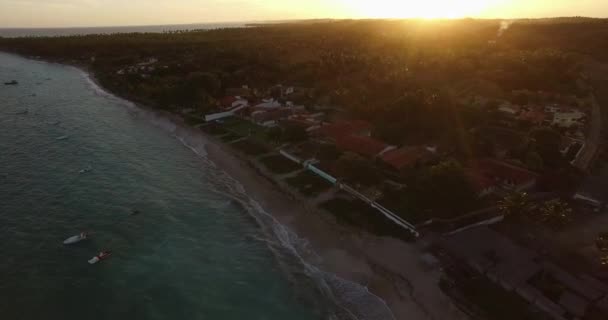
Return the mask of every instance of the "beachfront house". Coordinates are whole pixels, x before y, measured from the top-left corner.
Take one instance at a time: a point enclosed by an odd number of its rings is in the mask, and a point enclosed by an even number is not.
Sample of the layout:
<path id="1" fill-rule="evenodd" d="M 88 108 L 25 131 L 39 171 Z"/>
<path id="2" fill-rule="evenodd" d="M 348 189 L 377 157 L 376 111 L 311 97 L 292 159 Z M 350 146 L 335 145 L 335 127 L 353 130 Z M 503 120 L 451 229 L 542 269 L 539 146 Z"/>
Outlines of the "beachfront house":
<path id="1" fill-rule="evenodd" d="M 554 113 L 554 118 L 552 124 L 564 128 L 568 128 L 579 125 L 586 116 L 584 112 L 577 110 L 568 110 L 566 111 L 562 111 Z"/>
<path id="2" fill-rule="evenodd" d="M 384 166 L 397 173 L 401 173 L 409 169 L 415 168 L 426 164 L 433 160 L 436 156 L 436 149 L 434 148 L 419 146 L 404 146 L 406 147 L 392 149 L 382 154 L 379 158 Z"/>
<path id="3" fill-rule="evenodd" d="M 480 196 L 485 196 L 501 189 L 511 191 L 526 191 L 532 189 L 536 184 L 538 178 L 538 174 L 523 168 L 501 161 L 494 159 L 482 159 L 473 162 L 472 166 L 467 171 L 467 175 Z"/>

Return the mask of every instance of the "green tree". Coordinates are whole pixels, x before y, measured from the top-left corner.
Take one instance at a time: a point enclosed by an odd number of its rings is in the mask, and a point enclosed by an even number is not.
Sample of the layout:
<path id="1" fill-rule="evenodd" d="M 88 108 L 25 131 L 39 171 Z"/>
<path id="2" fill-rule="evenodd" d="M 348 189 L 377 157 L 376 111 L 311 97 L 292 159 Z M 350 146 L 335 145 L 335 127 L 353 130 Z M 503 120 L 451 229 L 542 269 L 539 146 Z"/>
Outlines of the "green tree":
<path id="1" fill-rule="evenodd" d="M 308 134 L 304 128 L 294 125 L 286 125 L 283 129 L 283 140 L 287 142 L 290 142 L 295 143 L 304 141 L 308 138 Z"/>
<path id="2" fill-rule="evenodd" d="M 557 199 L 545 202 L 537 214 L 538 221 L 551 227 L 560 228 L 565 226 L 572 221 L 572 210 L 567 203 L 563 202 Z"/>
<path id="3" fill-rule="evenodd" d="M 526 216 L 530 212 L 531 206 L 530 200 L 528 194 L 523 192 L 513 192 L 505 197 L 498 203 L 498 207 L 500 211 L 505 217 Z"/>
<path id="4" fill-rule="evenodd" d="M 283 129 L 280 127 L 273 127 L 267 130 L 267 138 L 272 142 L 277 144 L 281 142 L 283 134 Z"/>
<path id="5" fill-rule="evenodd" d="M 543 160 L 539 153 L 535 151 L 529 151 L 526 155 L 525 159 L 525 163 L 527 167 L 531 170 L 535 171 L 539 171 L 543 170 L 544 166 L 543 165 Z"/>
<path id="6" fill-rule="evenodd" d="M 477 205 L 479 200 L 476 193 L 461 164 L 455 160 L 448 160 L 438 164 L 419 173 L 414 188 L 418 191 L 419 195 L 435 214 L 448 217 L 464 214 L 474 209 Z"/>
<path id="7" fill-rule="evenodd" d="M 340 157 L 341 153 L 334 144 L 321 144 L 318 151 L 317 156 L 318 160 L 325 161 L 334 161 L 338 159 Z"/>
<path id="8" fill-rule="evenodd" d="M 544 166 L 555 168 L 559 166 L 563 163 L 563 157 L 560 151 L 561 139 L 560 133 L 552 129 L 553 128 L 543 127 L 532 131 L 530 135 L 533 147 L 540 156 L 542 158 Z"/>
<path id="9" fill-rule="evenodd" d="M 377 171 L 371 162 L 357 154 L 349 152 L 345 152 L 338 160 L 336 165 L 339 176 L 349 182 L 367 185 L 372 185 L 379 182 L 380 178 Z"/>

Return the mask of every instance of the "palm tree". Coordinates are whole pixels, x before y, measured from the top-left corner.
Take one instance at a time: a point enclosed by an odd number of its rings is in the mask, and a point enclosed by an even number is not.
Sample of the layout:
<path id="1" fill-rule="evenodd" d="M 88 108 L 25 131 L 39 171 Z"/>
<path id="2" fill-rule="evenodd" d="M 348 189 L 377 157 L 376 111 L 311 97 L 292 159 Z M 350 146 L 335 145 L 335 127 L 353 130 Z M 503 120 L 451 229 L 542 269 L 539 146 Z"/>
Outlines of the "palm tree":
<path id="1" fill-rule="evenodd" d="M 558 199 L 548 201 L 543 204 L 538 213 L 539 222 L 547 224 L 553 227 L 563 227 L 567 225 L 572 219 L 572 210 L 567 203 L 565 203 Z"/>
<path id="2" fill-rule="evenodd" d="M 519 216 L 526 215 L 530 212 L 531 206 L 530 200 L 528 194 L 524 192 L 513 192 L 505 197 L 505 198 L 498 203 L 498 207 L 500 211 L 505 217 L 509 217 L 519 215 Z"/>

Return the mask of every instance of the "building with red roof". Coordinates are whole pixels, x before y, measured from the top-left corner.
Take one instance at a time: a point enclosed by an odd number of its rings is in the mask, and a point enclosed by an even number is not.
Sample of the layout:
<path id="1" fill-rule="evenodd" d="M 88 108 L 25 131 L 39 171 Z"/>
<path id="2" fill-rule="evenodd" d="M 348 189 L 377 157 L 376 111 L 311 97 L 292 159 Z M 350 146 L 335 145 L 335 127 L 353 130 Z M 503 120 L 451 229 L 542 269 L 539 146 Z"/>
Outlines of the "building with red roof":
<path id="1" fill-rule="evenodd" d="M 538 178 L 538 174 L 523 168 L 507 163 L 493 159 L 482 159 L 474 162 L 471 168 L 467 171 L 467 175 L 471 178 L 471 182 L 477 187 L 478 191 L 494 190 L 500 188 L 509 190 L 524 191 L 533 188 L 536 184 Z"/>
<path id="2" fill-rule="evenodd" d="M 238 100 L 236 97 L 232 96 L 228 96 L 221 98 L 219 101 L 220 106 L 225 109 L 228 109 L 232 107 L 233 103 L 234 103 Z"/>
<path id="3" fill-rule="evenodd" d="M 465 171 L 466 175 L 475 190 L 480 197 L 483 197 L 492 193 L 497 189 L 497 182 L 490 177 L 485 175 L 481 172 L 472 169 Z"/>
<path id="4" fill-rule="evenodd" d="M 371 137 L 372 126 L 369 122 L 361 120 L 357 120 L 345 121 L 343 120 L 332 123 L 325 123 L 321 124 L 319 128 L 313 132 L 317 135 L 325 137 L 332 139 L 336 139 L 337 137 L 350 135 Z"/>
<path id="5" fill-rule="evenodd" d="M 381 160 L 392 169 L 400 172 L 406 169 L 412 168 L 422 164 L 426 163 L 432 159 L 434 155 L 428 149 L 424 147 L 419 146 L 417 147 L 404 147 L 397 149 L 390 150 L 381 155 Z"/>
<path id="6" fill-rule="evenodd" d="M 340 135 L 335 138 L 336 147 L 343 151 L 347 151 L 356 153 L 366 157 L 373 158 L 377 156 L 394 148 L 383 142 L 369 137 L 364 136 L 350 135 Z"/>
<path id="7" fill-rule="evenodd" d="M 543 124 L 545 120 L 549 119 L 548 118 L 547 114 L 542 110 L 529 110 L 527 111 L 523 111 L 518 117 L 520 120 L 528 122 L 532 124 L 539 125 Z"/>

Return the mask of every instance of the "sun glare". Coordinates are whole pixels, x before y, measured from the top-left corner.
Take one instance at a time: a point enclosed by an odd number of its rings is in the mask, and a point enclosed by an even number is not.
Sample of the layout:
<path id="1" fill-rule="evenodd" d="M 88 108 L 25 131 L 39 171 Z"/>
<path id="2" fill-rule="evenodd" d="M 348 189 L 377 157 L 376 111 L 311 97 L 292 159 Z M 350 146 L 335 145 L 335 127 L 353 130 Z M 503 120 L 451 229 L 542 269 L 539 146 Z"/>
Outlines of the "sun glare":
<path id="1" fill-rule="evenodd" d="M 484 11 L 503 0 L 370 0 L 343 0 L 348 7 L 352 9 L 354 14 L 360 17 L 371 18 L 424 18 L 428 19 L 441 18 L 457 18 L 481 15 Z"/>

